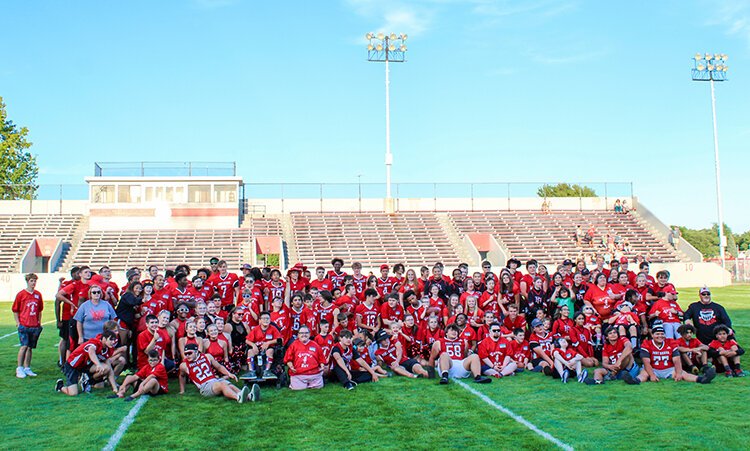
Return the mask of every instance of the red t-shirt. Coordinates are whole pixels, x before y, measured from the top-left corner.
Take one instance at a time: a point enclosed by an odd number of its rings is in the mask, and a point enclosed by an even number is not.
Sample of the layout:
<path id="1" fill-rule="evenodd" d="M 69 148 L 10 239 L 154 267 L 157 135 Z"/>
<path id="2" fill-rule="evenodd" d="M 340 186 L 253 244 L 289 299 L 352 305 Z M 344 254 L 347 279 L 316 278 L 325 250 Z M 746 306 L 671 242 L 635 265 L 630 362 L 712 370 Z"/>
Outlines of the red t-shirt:
<path id="1" fill-rule="evenodd" d="M 209 277 L 206 283 L 212 287 L 219 295 L 222 307 L 224 306 L 233 304 L 235 299 L 235 293 L 234 289 L 240 285 L 239 278 L 235 273 L 228 273 L 223 278 L 218 272 Z"/>
<path id="2" fill-rule="evenodd" d="M 577 351 L 572 347 L 569 347 L 564 350 L 558 348 L 553 350 L 552 355 L 554 356 L 558 355 L 563 359 L 567 361 L 569 361 L 579 355 Z"/>
<path id="3" fill-rule="evenodd" d="M 600 289 L 597 285 L 591 284 L 584 297 L 584 301 L 590 302 L 600 317 L 607 320 L 610 316 L 615 304 L 613 300 L 609 296 L 608 290 L 611 289 L 609 285 L 605 286 L 604 290 Z"/>
<path id="4" fill-rule="evenodd" d="M 573 337 L 574 333 L 573 328 L 575 327 L 575 323 L 570 318 L 566 317 L 561 317 L 553 323 L 552 331 L 552 335 L 559 337 Z"/>
<path id="5" fill-rule="evenodd" d="M 136 376 L 143 380 L 152 375 L 156 378 L 160 388 L 164 393 L 168 393 L 168 378 L 166 369 L 162 363 L 158 363 L 152 368 L 149 364 L 142 367 L 136 372 Z"/>
<path id="6" fill-rule="evenodd" d="M 147 329 L 138 335 L 137 344 L 138 355 L 137 360 L 137 364 L 139 369 L 143 368 L 143 366 L 148 365 L 148 356 L 146 353 L 146 349 L 154 336 Z M 171 338 L 166 330 L 162 329 L 157 329 L 156 333 L 158 336 L 153 349 L 158 352 L 160 356 L 168 354 L 171 350 L 170 346 L 171 344 Z"/>
<path id="7" fill-rule="evenodd" d="M 397 321 L 403 321 L 404 317 L 404 312 L 402 307 L 397 304 L 393 309 L 387 301 L 381 306 L 380 315 L 382 320 Z"/>
<path id="8" fill-rule="evenodd" d="M 720 349 L 731 350 L 733 346 L 738 346 L 737 342 L 736 341 L 732 339 L 728 339 L 727 341 L 722 343 L 718 340 L 714 340 L 709 343 L 709 347 L 716 350 Z"/>
<path id="9" fill-rule="evenodd" d="M 31 293 L 24 289 L 17 294 L 12 307 L 12 312 L 19 314 L 19 322 L 21 326 L 37 328 L 41 326 L 41 316 L 44 306 L 41 293 L 35 290 Z"/>
<path id="10" fill-rule="evenodd" d="M 512 333 L 516 329 L 521 329 L 526 330 L 526 319 L 524 315 L 518 314 L 514 320 L 510 316 L 506 316 L 503 320 L 502 325 L 507 329 L 508 333 Z"/>
<path id="11" fill-rule="evenodd" d="M 321 346 L 323 357 L 323 361 L 327 363 L 330 359 L 331 351 L 335 343 L 334 335 L 329 333 L 330 334 L 324 335 L 319 334 L 315 336 L 314 340 L 317 344 Z"/>
<path id="12" fill-rule="evenodd" d="M 261 326 L 257 325 L 251 330 L 246 337 L 246 342 L 257 344 L 255 345 L 260 346 L 265 342 L 282 338 L 282 336 L 278 329 L 271 324 L 267 329 L 263 330 Z"/>
<path id="13" fill-rule="evenodd" d="M 288 308 L 283 308 L 279 311 L 272 311 L 270 314 L 272 323 L 276 326 L 276 328 L 280 335 L 286 343 L 291 337 L 291 321 Z"/>
<path id="14" fill-rule="evenodd" d="M 594 356 L 594 352 L 592 342 L 592 333 L 584 327 L 575 327 L 571 333 L 572 346 L 576 349 L 577 352 L 585 358 L 591 358 Z"/>
<path id="15" fill-rule="evenodd" d="M 658 311 L 658 315 L 657 317 L 665 323 L 676 323 L 680 322 L 679 316 L 671 311 L 671 309 L 675 309 L 677 312 L 682 313 L 682 310 L 676 301 L 669 301 L 662 298 L 655 302 L 651 308 L 649 314 L 656 314 Z"/>
<path id="16" fill-rule="evenodd" d="M 516 362 L 522 362 L 530 360 L 531 354 L 531 350 L 529 342 L 525 340 L 519 343 L 517 340 L 512 340 L 512 347 L 511 351 L 513 358 Z"/>
<path id="17" fill-rule="evenodd" d="M 289 370 L 291 375 L 310 375 L 320 373 L 320 366 L 326 362 L 321 345 L 316 342 L 311 340 L 304 344 L 299 340 L 295 340 L 288 348 L 283 359 L 285 363 L 291 362 L 294 367 L 294 371 Z"/>
<path id="18" fill-rule="evenodd" d="M 502 338 L 496 341 L 489 337 L 487 337 L 479 343 L 477 351 L 480 359 L 484 360 L 485 358 L 489 358 L 491 362 L 502 364 L 506 356 L 512 356 L 512 352 L 513 348 L 511 343 L 506 339 Z"/>
<path id="19" fill-rule="evenodd" d="M 669 369 L 674 367 L 673 357 L 679 356 L 679 351 L 677 350 L 678 344 L 676 340 L 666 339 L 659 348 L 652 340 L 645 340 L 641 347 L 641 357 L 650 359 L 651 365 L 654 369 L 661 370 Z"/>
<path id="20" fill-rule="evenodd" d="M 309 284 L 310 288 L 316 288 L 319 292 L 323 291 L 327 291 L 331 292 L 333 288 L 333 285 L 330 279 L 324 278 L 322 281 L 318 279 L 312 280 Z"/>
<path id="21" fill-rule="evenodd" d="M 104 347 L 99 336 L 88 340 L 77 347 L 68 357 L 67 361 L 70 366 L 77 369 L 85 369 L 90 365 L 97 362 L 91 362 L 88 351 L 93 348 L 98 356 L 102 351 Z"/>

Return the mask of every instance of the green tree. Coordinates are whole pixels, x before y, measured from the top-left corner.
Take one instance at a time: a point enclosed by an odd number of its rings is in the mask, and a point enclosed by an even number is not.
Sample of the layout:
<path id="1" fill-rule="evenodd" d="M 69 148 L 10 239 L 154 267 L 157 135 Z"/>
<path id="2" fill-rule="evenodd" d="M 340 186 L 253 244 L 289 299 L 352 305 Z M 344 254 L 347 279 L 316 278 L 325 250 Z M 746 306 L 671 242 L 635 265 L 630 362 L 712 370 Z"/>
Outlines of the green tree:
<path id="1" fill-rule="evenodd" d="M 537 190 L 538 197 L 596 197 L 597 195 L 593 189 L 589 187 L 576 184 L 561 183 L 554 185 L 546 184 Z"/>
<path id="2" fill-rule="evenodd" d="M 28 131 L 26 127 L 18 128 L 7 116 L 6 105 L 0 96 L 0 200 L 31 199 L 35 198 L 38 187 L 36 183 L 38 172 L 37 160 L 28 150 L 33 144 L 27 140 Z"/>
<path id="3" fill-rule="evenodd" d="M 710 229 L 706 228 L 702 229 L 690 229 L 686 227 L 679 227 L 682 237 L 702 253 L 705 258 L 714 258 L 719 256 L 719 248 L 718 225 L 714 224 Z M 730 227 L 724 224 L 724 233 L 727 238 L 727 244 L 726 253 L 735 257 L 737 256 L 737 247 L 735 235 L 732 232 Z"/>
<path id="4" fill-rule="evenodd" d="M 734 238 L 736 242 L 739 247 L 739 250 L 744 251 L 750 249 L 750 229 L 742 234 L 735 234 Z"/>

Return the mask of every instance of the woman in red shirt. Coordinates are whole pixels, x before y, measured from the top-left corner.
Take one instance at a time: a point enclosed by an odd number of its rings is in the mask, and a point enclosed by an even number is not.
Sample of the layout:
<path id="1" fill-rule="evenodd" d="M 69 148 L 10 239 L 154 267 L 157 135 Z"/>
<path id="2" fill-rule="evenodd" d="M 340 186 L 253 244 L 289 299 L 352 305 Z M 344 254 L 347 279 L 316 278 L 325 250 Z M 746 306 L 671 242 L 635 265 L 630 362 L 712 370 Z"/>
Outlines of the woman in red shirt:
<path id="1" fill-rule="evenodd" d="M 607 321 L 610 317 L 615 303 L 612 297 L 613 293 L 610 287 L 607 283 L 607 276 L 601 273 L 596 276 L 595 283 L 596 284 L 590 285 L 584 297 L 584 303 L 593 307 L 603 321 Z"/>

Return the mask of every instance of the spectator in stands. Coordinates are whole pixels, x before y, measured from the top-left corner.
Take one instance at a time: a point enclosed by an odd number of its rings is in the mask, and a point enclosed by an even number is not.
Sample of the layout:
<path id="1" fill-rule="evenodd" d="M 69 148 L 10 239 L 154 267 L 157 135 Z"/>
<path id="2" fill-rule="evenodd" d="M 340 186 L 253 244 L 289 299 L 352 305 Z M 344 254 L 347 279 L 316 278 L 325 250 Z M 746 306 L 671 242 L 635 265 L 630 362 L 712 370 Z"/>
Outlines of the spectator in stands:
<path id="1" fill-rule="evenodd" d="M 112 306 L 107 302 L 102 302 L 103 294 L 101 287 L 97 285 L 94 285 L 89 288 L 88 296 L 89 300 L 80 305 L 74 317 L 78 333 L 78 344 L 82 344 L 83 342 L 95 337 L 102 332 L 104 323 L 117 318 L 116 314 Z"/>
<path id="2" fill-rule="evenodd" d="M 668 242 L 676 251 L 678 248 L 681 235 L 681 233 L 680 229 L 676 226 L 672 226 L 672 227 L 668 236 Z"/>
<path id="3" fill-rule="evenodd" d="M 30 369 L 32 355 L 32 351 L 36 348 L 38 340 L 42 330 L 41 321 L 41 317 L 44 305 L 41 293 L 35 289 L 38 278 L 36 274 L 30 273 L 25 276 L 27 287 L 18 293 L 12 306 L 12 310 L 14 317 L 18 333 L 20 345 L 17 362 L 16 377 L 23 378 L 29 376 L 34 377 L 38 375 Z"/>
<path id="4" fill-rule="evenodd" d="M 624 199 L 622 203 L 622 213 L 624 214 L 628 213 L 631 209 L 628 207 L 627 203 L 627 199 Z M 634 208 L 633 209 L 634 211 Z"/>
<path id="5" fill-rule="evenodd" d="M 614 212 L 617 213 L 622 213 L 623 211 L 622 205 L 620 199 L 617 199 L 614 205 Z"/>
<path id="6" fill-rule="evenodd" d="M 549 200 L 545 197 L 541 207 L 541 212 L 546 215 L 550 214 L 550 204 Z"/>

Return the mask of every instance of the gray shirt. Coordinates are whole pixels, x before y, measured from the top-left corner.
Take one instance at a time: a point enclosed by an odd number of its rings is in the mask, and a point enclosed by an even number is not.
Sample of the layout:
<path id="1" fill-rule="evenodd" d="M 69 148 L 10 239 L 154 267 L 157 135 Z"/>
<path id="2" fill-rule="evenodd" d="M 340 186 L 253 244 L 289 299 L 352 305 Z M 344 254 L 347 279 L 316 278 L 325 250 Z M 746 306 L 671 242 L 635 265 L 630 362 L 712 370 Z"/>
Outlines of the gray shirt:
<path id="1" fill-rule="evenodd" d="M 103 332 L 103 326 L 106 321 L 116 319 L 116 313 L 110 304 L 106 301 L 100 301 L 98 305 L 94 305 L 91 301 L 86 301 L 78 307 L 74 319 L 82 324 L 83 330 L 83 339 L 87 340 L 95 337 Z"/>

